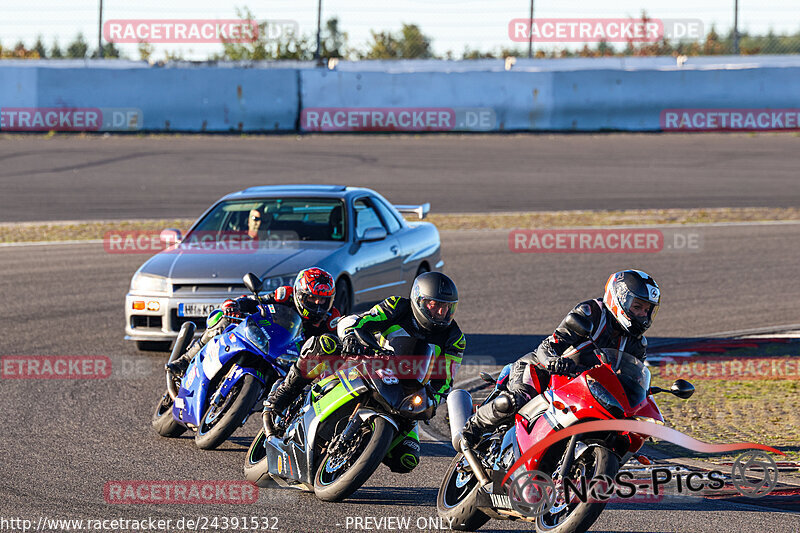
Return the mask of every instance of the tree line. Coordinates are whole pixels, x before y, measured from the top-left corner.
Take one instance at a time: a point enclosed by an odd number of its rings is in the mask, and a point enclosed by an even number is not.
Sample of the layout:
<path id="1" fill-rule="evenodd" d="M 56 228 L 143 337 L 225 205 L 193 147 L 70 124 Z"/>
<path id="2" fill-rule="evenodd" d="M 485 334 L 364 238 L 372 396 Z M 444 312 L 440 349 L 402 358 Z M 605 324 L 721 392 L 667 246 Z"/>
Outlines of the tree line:
<path id="1" fill-rule="evenodd" d="M 365 48 L 350 47 L 348 33 L 341 30 L 338 18 L 327 19 L 322 29 L 320 43 L 320 57 L 354 60 L 373 59 L 480 59 L 528 56 L 527 47 L 502 47 L 484 51 L 467 47 L 459 54 L 450 50 L 439 56 L 433 52 L 432 38 L 424 33 L 418 25 L 404 23 L 399 31 L 372 31 Z M 535 58 L 640 56 L 717 55 L 734 53 L 734 38 L 732 30 L 723 36 L 712 26 L 702 41 L 686 42 L 672 42 L 667 39 L 652 43 L 632 43 L 617 45 L 603 42 L 577 49 L 539 49 L 535 51 Z M 247 43 L 223 43 L 221 52 L 209 55 L 208 60 L 313 60 L 316 52 L 316 35 L 286 33 L 277 38 L 269 38 L 266 22 L 262 22 L 257 40 Z M 80 59 L 101 57 L 98 49 L 92 49 L 80 32 L 63 50 L 55 40 L 48 48 L 40 35 L 30 48 L 22 40 L 10 47 L 4 47 L 0 40 L 0 59 Z M 789 35 L 777 35 L 771 31 L 764 35 L 739 34 L 740 54 L 800 54 L 800 31 Z M 112 43 L 104 43 L 102 57 L 109 59 L 132 59 L 124 54 Z M 154 61 L 154 46 L 140 42 L 137 52 L 140 60 Z M 162 59 L 167 61 L 184 59 L 182 53 L 166 51 Z M 250 20 L 255 18 L 249 10 L 237 10 L 237 15 L 242 19 Z"/>

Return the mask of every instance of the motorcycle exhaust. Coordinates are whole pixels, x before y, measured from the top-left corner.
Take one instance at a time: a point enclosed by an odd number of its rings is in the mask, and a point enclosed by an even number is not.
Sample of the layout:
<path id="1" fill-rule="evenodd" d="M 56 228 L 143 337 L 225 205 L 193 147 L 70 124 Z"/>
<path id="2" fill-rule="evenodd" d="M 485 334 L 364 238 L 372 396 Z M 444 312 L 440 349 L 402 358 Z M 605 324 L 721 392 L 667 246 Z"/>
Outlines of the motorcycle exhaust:
<path id="1" fill-rule="evenodd" d="M 467 420 L 473 413 L 473 404 L 471 394 L 465 390 L 461 389 L 454 389 L 448 394 L 447 401 L 448 412 L 451 435 L 451 443 L 456 451 L 463 453 L 474 474 L 475 474 L 482 486 L 491 482 L 481 465 L 479 460 L 463 440 L 461 433 L 465 425 Z"/>
<path id="2" fill-rule="evenodd" d="M 168 362 L 172 362 L 184 353 L 193 339 L 196 329 L 194 322 L 188 321 L 183 324 L 174 343 Z M 175 387 L 174 380 L 170 372 L 166 372 L 167 388 L 170 397 L 174 400 L 178 392 Z"/>
<path id="3" fill-rule="evenodd" d="M 467 420 L 473 414 L 473 401 L 470 393 L 462 389 L 454 389 L 447 395 L 447 404 L 452 446 L 457 452 L 461 451 L 460 440 L 461 442 L 461 433 L 465 425 Z"/>

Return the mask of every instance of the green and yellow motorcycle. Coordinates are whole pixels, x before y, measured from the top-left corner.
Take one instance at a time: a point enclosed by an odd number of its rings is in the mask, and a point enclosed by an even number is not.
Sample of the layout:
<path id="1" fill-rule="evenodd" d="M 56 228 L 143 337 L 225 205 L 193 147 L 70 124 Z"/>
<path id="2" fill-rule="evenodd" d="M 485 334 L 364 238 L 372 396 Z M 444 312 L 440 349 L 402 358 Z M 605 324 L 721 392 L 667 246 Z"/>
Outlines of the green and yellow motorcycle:
<path id="1" fill-rule="evenodd" d="M 313 492 L 323 501 L 339 501 L 345 499 L 366 482 L 388 453 L 403 420 L 429 420 L 435 413 L 434 391 L 427 383 L 436 360 L 433 346 L 408 336 L 398 335 L 389 340 L 392 356 L 361 357 L 353 361 L 343 361 L 342 367 L 316 383 L 287 409 L 285 416 L 276 418 L 276 426 L 284 430 L 283 436 L 266 439 L 263 428 L 252 442 L 245 460 L 245 477 L 260 487 L 294 488 Z"/>

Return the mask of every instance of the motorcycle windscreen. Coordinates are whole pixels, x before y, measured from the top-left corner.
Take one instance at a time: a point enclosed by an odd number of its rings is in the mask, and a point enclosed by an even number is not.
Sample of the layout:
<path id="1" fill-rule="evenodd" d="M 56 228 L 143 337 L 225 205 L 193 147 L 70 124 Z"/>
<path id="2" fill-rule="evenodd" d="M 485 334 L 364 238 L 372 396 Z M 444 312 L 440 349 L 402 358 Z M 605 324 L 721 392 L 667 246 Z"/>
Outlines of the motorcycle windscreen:
<path id="1" fill-rule="evenodd" d="M 266 305 L 269 315 L 266 319 L 260 318 L 258 320 L 259 324 L 265 328 L 273 345 L 282 347 L 288 345 L 302 334 L 302 319 L 298 313 L 291 307 L 282 305 Z M 263 319 L 269 321 L 269 324 L 262 324 Z"/>
<path id="2" fill-rule="evenodd" d="M 651 373 L 641 360 L 628 353 L 612 349 L 602 349 L 603 354 L 602 358 L 603 362 L 609 364 L 614 370 L 624 389 L 629 403 L 631 407 L 635 407 L 641 403 L 646 399 L 651 382 Z"/>
<path id="3" fill-rule="evenodd" d="M 388 344 L 394 352 L 392 363 L 397 369 L 396 375 L 403 380 L 413 380 L 425 385 L 431 378 L 435 378 L 434 371 L 435 350 L 434 346 L 422 340 L 403 335 L 404 336 L 395 336 L 388 339 Z"/>

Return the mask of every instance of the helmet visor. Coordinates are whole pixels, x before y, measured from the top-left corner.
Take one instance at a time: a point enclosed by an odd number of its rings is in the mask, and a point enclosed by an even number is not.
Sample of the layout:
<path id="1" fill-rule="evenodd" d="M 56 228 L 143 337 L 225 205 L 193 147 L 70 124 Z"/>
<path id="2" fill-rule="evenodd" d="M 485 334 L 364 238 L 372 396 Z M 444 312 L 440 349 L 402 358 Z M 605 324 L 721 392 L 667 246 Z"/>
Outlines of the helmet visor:
<path id="1" fill-rule="evenodd" d="M 416 302 L 419 310 L 434 324 L 441 326 L 449 325 L 452 321 L 458 302 L 449 302 L 418 296 Z"/>
<path id="2" fill-rule="evenodd" d="M 632 292 L 625 290 L 626 295 L 624 299 L 620 298 L 625 314 L 629 317 L 631 321 L 635 322 L 646 328 L 650 326 L 658 312 L 659 307 L 658 303 L 656 303 L 636 297 Z"/>
<path id="3" fill-rule="evenodd" d="M 300 303 L 304 309 L 308 311 L 311 316 L 316 316 L 316 317 L 324 315 L 329 311 L 333 303 L 333 296 L 324 296 L 312 294 L 310 291 L 302 291 L 298 294 Z"/>

